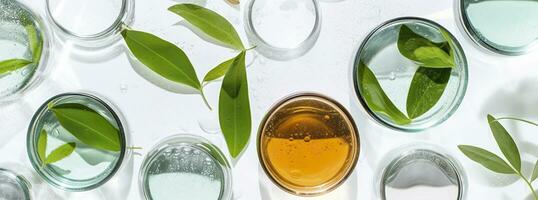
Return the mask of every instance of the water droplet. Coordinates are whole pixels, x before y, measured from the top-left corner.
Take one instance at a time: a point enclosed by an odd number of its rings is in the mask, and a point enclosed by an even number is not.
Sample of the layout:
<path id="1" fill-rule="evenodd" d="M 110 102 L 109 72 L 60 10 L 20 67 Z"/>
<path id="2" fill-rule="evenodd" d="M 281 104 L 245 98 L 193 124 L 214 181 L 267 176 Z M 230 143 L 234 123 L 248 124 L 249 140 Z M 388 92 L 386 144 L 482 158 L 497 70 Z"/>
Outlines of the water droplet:
<path id="1" fill-rule="evenodd" d="M 215 134 L 220 132 L 220 126 L 217 119 L 216 115 L 211 115 L 211 117 L 203 119 L 198 120 L 198 124 L 201 129 L 205 132 L 209 134 Z"/>
<path id="2" fill-rule="evenodd" d="M 390 81 L 391 80 L 395 80 L 396 78 L 396 76 L 394 72 L 391 72 L 389 76 Z"/>
<path id="3" fill-rule="evenodd" d="M 331 117 L 328 115 L 324 115 L 324 119 L 326 120 L 330 120 Z"/>
<path id="4" fill-rule="evenodd" d="M 290 136 L 289 141 L 293 141 L 294 139 L 295 138 L 291 137 Z"/>
<path id="5" fill-rule="evenodd" d="M 311 138 L 311 136 L 309 135 L 305 137 L 304 140 L 306 142 L 310 142 Z"/>

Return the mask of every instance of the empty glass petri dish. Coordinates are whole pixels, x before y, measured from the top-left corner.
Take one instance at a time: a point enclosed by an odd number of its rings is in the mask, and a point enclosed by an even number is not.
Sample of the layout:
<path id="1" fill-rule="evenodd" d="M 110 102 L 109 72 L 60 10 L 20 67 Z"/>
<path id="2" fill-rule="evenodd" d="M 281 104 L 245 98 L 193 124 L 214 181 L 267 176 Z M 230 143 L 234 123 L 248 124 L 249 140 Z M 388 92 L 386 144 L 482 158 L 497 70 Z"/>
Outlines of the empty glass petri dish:
<path id="1" fill-rule="evenodd" d="M 29 200 L 33 199 L 33 196 L 30 183 L 22 176 L 14 171 L 0 167 L 0 199 L 7 200 Z"/>
<path id="2" fill-rule="evenodd" d="M 100 186 L 112 178 L 121 167 L 128 160 L 130 152 L 127 148 L 127 133 L 118 112 L 112 108 L 110 104 L 95 96 L 83 93 L 66 93 L 55 96 L 44 103 L 35 114 L 28 129 L 27 144 L 27 150 L 32 166 L 47 183 L 61 189 L 74 192 L 91 190 Z"/>
<path id="3" fill-rule="evenodd" d="M 426 148 L 407 147 L 405 148 L 400 148 L 392 152 L 390 162 L 386 167 L 381 170 L 379 188 L 380 196 L 382 200 L 406 200 L 410 199 L 419 200 L 428 200 L 432 199 L 443 200 L 459 200 L 464 199 L 466 185 L 466 181 L 464 173 L 458 163 L 448 155 Z"/>
<path id="4" fill-rule="evenodd" d="M 62 36 L 69 38 L 74 38 L 79 40 L 77 44 L 84 46 L 96 46 L 103 45 L 115 38 L 114 36 L 118 36 L 123 25 L 130 23 L 134 6 L 134 0 L 94 0 L 90 1 L 82 0 L 46 0 L 46 4 L 47 14 L 49 19 Z"/>
<path id="5" fill-rule="evenodd" d="M 230 165 L 222 152 L 214 145 L 205 139 L 198 136 L 185 134 L 183 135 L 176 135 L 166 138 L 154 146 L 144 159 L 140 172 L 139 179 L 139 183 L 141 194 L 144 199 L 153 200 L 167 200 L 186 199 L 209 200 L 231 200 L 232 196 L 232 178 Z"/>
<path id="6" fill-rule="evenodd" d="M 459 0 L 459 8 L 458 6 L 459 17 L 466 32 L 473 41 L 480 46 L 496 53 L 507 55 L 521 55 L 535 48 L 538 40 L 538 1 L 534 0 Z"/>
<path id="7" fill-rule="evenodd" d="M 256 46 L 256 51 L 269 58 L 277 60 L 287 60 L 299 57 L 307 52 L 315 43 L 319 35 L 321 23 L 321 16 L 317 0 L 250 0 L 247 4 L 245 11 L 245 28 L 251 44 Z"/>
<path id="8" fill-rule="evenodd" d="M 467 86 L 468 77 L 466 57 L 463 50 L 455 37 L 439 24 L 426 19 L 410 17 L 404 17 L 388 21 L 375 28 L 366 38 L 361 45 L 356 55 L 353 69 L 353 80 L 355 92 L 361 104 L 367 112 L 374 120 L 387 127 L 402 131 L 413 132 L 420 131 L 439 124 L 446 120 L 456 111 L 464 96 Z"/>
<path id="9" fill-rule="evenodd" d="M 318 196 L 329 192 L 335 189 L 347 179 L 353 170 L 359 157 L 360 143 L 357 129 L 351 117 L 339 103 L 322 95 L 310 93 L 303 93 L 290 96 L 278 102 L 266 115 L 260 126 L 258 137 L 258 152 L 261 165 L 268 177 L 278 186 L 285 191 L 298 196 Z"/>
<path id="10" fill-rule="evenodd" d="M 0 50 L 0 103 L 12 102 L 20 98 L 23 94 L 40 80 L 47 65 L 49 50 L 49 31 L 39 16 L 28 7 L 16 1 L 10 0 L 0 0 L 0 45 L 2 48 Z"/>

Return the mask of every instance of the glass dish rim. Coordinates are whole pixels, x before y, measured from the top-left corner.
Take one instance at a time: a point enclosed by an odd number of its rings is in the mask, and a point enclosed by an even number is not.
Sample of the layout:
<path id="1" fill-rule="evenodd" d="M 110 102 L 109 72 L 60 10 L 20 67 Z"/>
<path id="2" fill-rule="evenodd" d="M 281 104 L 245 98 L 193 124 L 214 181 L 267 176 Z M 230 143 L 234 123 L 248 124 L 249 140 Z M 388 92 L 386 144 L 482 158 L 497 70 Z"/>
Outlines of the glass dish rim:
<path id="1" fill-rule="evenodd" d="M 411 133 L 417 133 L 436 126 L 440 125 L 453 115 L 457 111 L 465 96 L 468 84 L 468 62 L 464 51 L 461 45 L 457 39 L 448 29 L 434 21 L 425 18 L 408 16 L 406 17 L 399 17 L 388 20 L 382 23 L 369 32 L 362 42 L 359 48 L 355 54 L 352 69 L 352 79 L 354 92 L 363 110 L 379 125 L 393 130 Z M 389 123 L 382 119 L 372 110 L 369 107 L 362 97 L 359 87 L 358 80 L 358 65 L 360 61 L 360 56 L 363 50 L 365 49 L 368 42 L 377 32 L 394 23 L 400 22 L 401 21 L 418 21 L 429 24 L 446 31 L 453 40 L 453 45 L 460 51 L 462 63 L 462 75 L 459 79 L 460 85 L 452 102 L 449 109 L 436 121 L 430 123 L 426 123 L 420 127 L 410 127 L 399 125 Z"/>
<path id="2" fill-rule="evenodd" d="M 23 176 L 22 176 L 11 170 L 6 168 L 0 167 L 0 173 L 5 175 L 16 182 L 20 187 L 21 188 L 26 200 L 32 200 L 33 198 L 31 187 L 31 185 L 27 179 Z"/>
<path id="3" fill-rule="evenodd" d="M 386 159 L 386 165 L 378 169 L 374 180 L 377 184 L 376 192 L 379 196 L 381 200 L 386 200 L 385 193 L 384 185 L 384 181 L 386 177 L 387 172 L 404 158 L 415 153 L 420 152 L 426 152 L 444 160 L 454 170 L 457 177 L 459 186 L 458 189 L 458 200 L 462 200 L 466 198 L 468 183 L 467 176 L 465 170 L 459 161 L 449 154 L 441 147 L 436 145 L 419 142 L 417 143 L 409 144 L 398 147 L 388 152 L 386 155 L 390 155 Z M 396 154 L 395 152 L 401 152 Z"/>
<path id="4" fill-rule="evenodd" d="M 361 150 L 360 133 L 354 119 L 344 106 L 334 99 L 322 94 L 314 92 L 295 92 L 280 99 L 274 103 L 266 113 L 259 126 L 256 138 L 257 145 L 256 149 L 258 156 L 258 162 L 265 174 L 271 181 L 275 185 L 282 190 L 292 195 L 304 197 L 314 197 L 323 195 L 336 189 L 340 186 L 353 174 L 359 159 Z M 349 166 L 348 170 L 345 175 L 341 177 L 341 180 L 321 191 L 310 193 L 306 193 L 296 192 L 280 183 L 276 179 L 271 176 L 268 168 L 264 164 L 261 148 L 261 140 L 264 127 L 272 113 L 273 113 L 282 105 L 292 100 L 303 97 L 311 97 L 324 102 L 324 103 L 328 102 L 334 104 L 335 108 L 342 112 L 349 121 L 350 125 L 354 132 L 353 137 L 355 137 L 355 141 L 357 146 L 353 154 L 353 159 Z"/>
<path id="5" fill-rule="evenodd" d="M 127 129 L 119 111 L 112 106 L 112 104 L 101 98 L 93 94 L 82 92 L 70 92 L 56 95 L 48 99 L 37 109 L 33 116 L 28 128 L 27 139 L 26 144 L 28 157 L 32 166 L 39 176 L 47 183 L 59 189 L 71 192 L 80 192 L 92 190 L 101 186 L 114 177 L 126 163 L 126 159 L 129 157 L 130 152 L 128 149 L 128 135 Z M 35 152 L 34 141 L 35 126 L 38 120 L 46 109 L 49 102 L 65 97 L 69 97 L 70 96 L 81 96 L 92 100 L 100 104 L 108 110 L 118 125 L 120 136 L 120 140 L 122 143 L 122 149 L 118 158 L 114 165 L 114 167 L 103 179 L 96 183 L 82 187 L 71 187 L 61 183 L 61 181 L 46 173 L 41 170 L 37 163 L 38 157 Z"/>
<path id="6" fill-rule="evenodd" d="M 255 50 L 260 52 L 263 55 L 275 60 L 290 60 L 303 55 L 309 51 L 315 44 L 320 33 L 322 20 L 321 11 L 318 0 L 306 0 L 311 1 L 314 8 L 314 16 L 315 14 L 314 26 L 308 35 L 301 43 L 294 47 L 289 48 L 283 47 L 278 47 L 271 44 L 264 40 L 260 35 L 254 26 L 252 19 L 253 8 L 254 4 L 257 0 L 249 0 L 246 5 L 244 11 L 244 25 L 245 31 L 249 40 L 256 45 Z"/>
<path id="7" fill-rule="evenodd" d="M 53 27 L 54 27 L 66 36 L 78 39 L 84 41 L 97 41 L 105 39 L 109 37 L 118 33 L 117 31 L 121 30 L 123 24 L 127 23 L 126 21 L 134 3 L 133 0 L 119 0 L 122 4 L 118 15 L 112 24 L 108 27 L 100 32 L 86 35 L 76 33 L 69 29 L 65 27 L 60 23 L 54 17 L 52 13 L 50 2 L 52 0 L 46 0 L 45 5 L 46 14 Z"/>
<path id="8" fill-rule="evenodd" d="M 214 151 L 215 155 L 214 155 L 208 151 L 212 151 L 204 146 L 200 149 L 209 155 L 213 157 L 223 173 L 224 177 L 222 189 L 223 189 L 222 196 L 220 196 L 219 200 L 230 200 L 232 197 L 232 191 L 233 179 L 231 166 L 228 160 L 222 151 L 215 145 L 205 138 L 201 136 L 190 134 L 176 134 L 165 137 L 151 147 L 150 151 L 145 155 L 141 163 L 139 171 L 138 180 L 139 191 L 141 196 L 142 197 L 149 200 L 151 197 L 146 187 L 147 176 L 146 175 L 149 169 L 149 167 L 155 157 L 160 152 L 164 149 L 172 146 L 172 144 L 176 144 L 183 143 L 191 145 L 201 144 L 210 146 Z M 221 157 L 216 159 L 215 156 Z M 219 159 L 223 161 L 222 163 Z"/>
<path id="9" fill-rule="evenodd" d="M 33 75 L 27 83 L 27 84 L 15 92 L 6 96 L 0 98 L 0 106 L 9 104 L 14 102 L 20 99 L 26 93 L 36 86 L 42 81 L 48 70 L 49 66 L 49 60 L 52 54 L 51 47 L 51 43 L 53 36 L 53 34 L 48 25 L 43 19 L 42 16 L 29 6 L 23 2 L 17 1 L 13 1 L 13 3 L 18 5 L 31 14 L 35 21 L 34 23 L 37 25 L 43 40 L 43 50 L 42 48 L 39 64 L 35 67 L 36 69 Z"/>
<path id="10" fill-rule="evenodd" d="M 485 50 L 488 52 L 493 53 L 497 55 L 508 56 L 518 56 L 527 54 L 537 49 L 538 47 L 538 39 L 514 51 L 505 50 L 494 46 L 484 41 L 480 38 L 476 36 L 478 34 L 467 16 L 467 12 L 465 8 L 465 0 L 456 0 L 455 3 L 455 10 L 457 20 L 455 22 L 460 24 L 460 29 L 463 29 L 467 38 L 471 40 L 474 45 L 479 47 L 481 50 Z"/>

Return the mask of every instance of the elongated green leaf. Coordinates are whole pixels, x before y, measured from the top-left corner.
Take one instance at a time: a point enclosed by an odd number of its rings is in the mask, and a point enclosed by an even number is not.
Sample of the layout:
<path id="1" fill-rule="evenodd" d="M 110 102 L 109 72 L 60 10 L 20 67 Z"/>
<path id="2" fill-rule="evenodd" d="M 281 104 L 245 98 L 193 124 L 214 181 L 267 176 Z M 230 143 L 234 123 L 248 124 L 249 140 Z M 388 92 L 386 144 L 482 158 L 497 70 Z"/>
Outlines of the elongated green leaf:
<path id="1" fill-rule="evenodd" d="M 454 57 L 441 48 L 441 46 L 447 46 L 442 43 L 435 43 L 424 37 L 414 32 L 411 28 L 406 25 L 402 25 L 400 29 L 397 45 L 399 50 L 402 55 L 411 60 L 415 61 L 418 65 L 426 67 L 439 68 L 450 68 L 455 66 Z M 450 48 L 450 42 L 448 46 Z"/>
<path id="2" fill-rule="evenodd" d="M 519 151 L 517 146 L 514 140 L 502 125 L 492 116 L 488 114 L 487 118 L 493 135 L 501 151 L 512 166 L 519 172 L 521 172 L 521 159 Z"/>
<path id="3" fill-rule="evenodd" d="M 72 142 L 70 143 L 68 143 L 61 146 L 52 151 L 47 157 L 45 161 L 45 164 L 49 164 L 54 163 L 63 159 L 70 155 L 75 149 L 76 145 L 76 143 Z"/>
<path id="4" fill-rule="evenodd" d="M 240 38 L 235 29 L 224 17 L 215 12 L 200 6 L 193 4 L 179 4 L 169 8 L 168 10 L 182 17 L 186 20 L 191 24 L 195 26 L 206 34 L 214 39 L 223 43 L 237 50 L 243 50 L 244 48 Z"/>
<path id="5" fill-rule="evenodd" d="M 411 83 L 410 89 L 408 93 L 406 107 L 409 118 L 414 119 L 422 115 L 428 111 L 438 102 L 442 95 L 446 87 L 449 80 L 452 69 L 450 68 L 433 68 L 419 67 L 415 73 Z"/>
<path id="6" fill-rule="evenodd" d="M 200 91 L 201 91 L 201 86 L 195 71 L 190 61 L 185 53 L 179 48 L 173 44 L 161 39 L 158 37 L 148 33 L 126 29 L 122 31 L 122 35 L 130 50 L 136 58 L 150 69 L 161 76 L 169 80 L 189 86 Z"/>
<path id="7" fill-rule="evenodd" d="M 505 174 L 517 174 L 503 159 L 496 155 L 488 151 L 481 148 L 472 146 L 464 145 L 459 145 L 458 148 L 470 159 L 495 172 Z"/>
<path id="8" fill-rule="evenodd" d="M 239 55 L 224 62 L 215 67 L 207 73 L 205 77 L 204 78 L 203 82 L 207 82 L 215 80 L 225 75 L 229 68 L 238 57 L 242 55 L 240 53 Z"/>
<path id="9" fill-rule="evenodd" d="M 361 61 L 358 68 L 359 85 L 361 94 L 370 109 L 377 113 L 382 114 L 390 118 L 397 124 L 402 125 L 408 124 L 412 121 L 400 111 L 393 103 L 385 93 L 381 87 L 373 72 Z"/>
<path id="10" fill-rule="evenodd" d="M 245 62 L 245 52 L 243 51 L 233 63 L 228 71 L 225 75 L 220 93 L 219 102 L 219 117 L 220 125 L 226 141 L 229 150 L 232 157 L 236 158 L 246 146 L 249 140 L 251 131 L 251 117 L 249 101 L 248 86 Z"/>
<path id="11" fill-rule="evenodd" d="M 48 136 L 47 132 L 43 129 L 42 129 L 38 137 L 37 148 L 38 155 L 40 160 L 43 161 L 47 160 L 46 159 L 46 155 L 47 141 Z"/>
<path id="12" fill-rule="evenodd" d="M 42 54 L 43 44 L 42 40 L 39 37 L 39 35 L 35 26 L 31 23 L 24 26 L 27 32 L 28 36 L 29 45 L 32 53 L 32 59 L 35 64 L 39 63 Z"/>
<path id="13" fill-rule="evenodd" d="M 30 61 L 22 59 L 9 59 L 11 60 L 0 61 L 0 74 L 4 74 L 13 71 L 23 68 L 32 63 L 32 61 Z"/>
<path id="14" fill-rule="evenodd" d="M 531 182 L 534 182 L 538 177 L 538 161 L 536 161 L 533 171 L 531 178 Z"/>
<path id="15" fill-rule="evenodd" d="M 84 105 L 76 103 L 64 103 L 66 104 L 55 105 L 49 108 L 54 114 L 60 125 L 68 131 L 75 137 L 83 143 L 97 149 L 112 151 L 117 152 L 121 150 L 119 130 L 110 123 L 106 118 L 102 116 L 94 110 Z"/>

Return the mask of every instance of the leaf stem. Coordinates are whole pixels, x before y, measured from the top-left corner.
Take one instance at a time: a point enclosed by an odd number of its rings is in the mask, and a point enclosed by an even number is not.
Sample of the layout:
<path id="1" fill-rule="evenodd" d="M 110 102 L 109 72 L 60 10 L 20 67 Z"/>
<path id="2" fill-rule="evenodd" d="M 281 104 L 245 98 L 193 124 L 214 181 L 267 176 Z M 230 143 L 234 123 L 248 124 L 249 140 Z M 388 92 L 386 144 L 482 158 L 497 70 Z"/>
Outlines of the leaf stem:
<path id="1" fill-rule="evenodd" d="M 538 195 L 535 190 L 530 181 L 521 174 L 522 173 L 516 172 L 524 181 L 532 192 L 533 195 L 536 200 L 538 200 Z"/>
<path id="2" fill-rule="evenodd" d="M 528 120 L 521 119 L 513 117 L 500 117 L 502 118 L 498 118 L 495 120 L 491 122 L 493 122 L 503 120 L 511 120 L 518 121 L 530 124 L 536 126 L 538 126 L 538 124 L 530 121 Z"/>
<path id="3" fill-rule="evenodd" d="M 212 110 L 212 108 L 208 102 L 208 101 L 203 91 L 203 89 L 200 89 L 200 93 L 204 101 L 204 102 L 209 109 L 210 110 Z"/>
<path id="4" fill-rule="evenodd" d="M 257 48 L 257 45 L 255 45 L 249 48 L 244 50 L 245 51 L 253 50 L 253 49 Z"/>
<path id="5" fill-rule="evenodd" d="M 131 146 L 127 147 L 127 149 L 132 150 L 141 150 L 144 148 L 140 147 L 134 146 Z"/>

